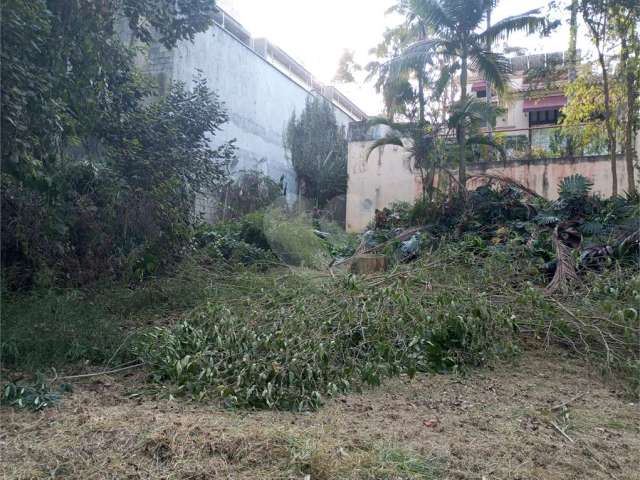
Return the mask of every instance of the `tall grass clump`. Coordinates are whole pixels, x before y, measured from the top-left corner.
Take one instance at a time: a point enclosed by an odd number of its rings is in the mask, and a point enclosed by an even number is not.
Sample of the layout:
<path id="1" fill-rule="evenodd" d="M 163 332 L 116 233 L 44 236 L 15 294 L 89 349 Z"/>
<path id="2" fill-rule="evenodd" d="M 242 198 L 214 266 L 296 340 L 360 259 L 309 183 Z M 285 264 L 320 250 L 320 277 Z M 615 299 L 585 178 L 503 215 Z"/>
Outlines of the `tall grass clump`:
<path id="1" fill-rule="evenodd" d="M 264 234 L 268 240 L 271 249 L 281 260 L 287 264 L 317 269 L 324 269 L 330 264 L 332 259 L 323 241 L 315 234 L 311 219 L 305 212 L 289 212 L 284 209 L 275 207 L 266 211 L 264 217 Z"/>
<path id="2" fill-rule="evenodd" d="M 99 363 L 108 359 L 109 352 L 114 350 L 122 338 L 120 326 L 101 304 L 88 299 L 85 293 L 78 290 L 70 290 L 62 292 L 50 291 L 35 292 L 26 296 L 11 296 L 3 295 L 2 306 L 2 340 L 0 346 L 1 357 L 3 366 L 24 369 L 37 369 L 83 361 Z"/>

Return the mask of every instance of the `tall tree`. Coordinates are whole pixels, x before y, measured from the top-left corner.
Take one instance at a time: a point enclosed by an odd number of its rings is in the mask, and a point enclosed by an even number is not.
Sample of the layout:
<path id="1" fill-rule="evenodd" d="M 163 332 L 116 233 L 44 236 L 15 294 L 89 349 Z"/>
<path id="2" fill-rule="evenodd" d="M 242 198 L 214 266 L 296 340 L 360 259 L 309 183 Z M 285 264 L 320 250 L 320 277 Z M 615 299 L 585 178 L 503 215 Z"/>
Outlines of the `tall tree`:
<path id="1" fill-rule="evenodd" d="M 634 163 L 637 154 L 634 147 L 635 127 L 638 116 L 638 97 L 640 61 L 640 41 L 637 24 L 640 20 L 640 6 L 630 1 L 628 6 L 622 2 L 614 6 L 613 12 L 615 25 L 615 32 L 620 42 L 620 73 L 624 87 L 625 96 L 624 109 L 624 152 L 628 183 L 627 187 L 628 193 L 636 194 L 635 173 L 635 167 Z"/>
<path id="2" fill-rule="evenodd" d="M 212 24 L 215 2 L 211 0 L 2 0 L 1 37 L 2 150 L 1 158 L 3 170 L 22 176 L 37 176 L 45 165 L 60 156 L 67 145 L 97 140 L 106 135 L 110 126 L 117 124 L 119 116 L 129 111 L 139 99 L 148 93 L 133 65 L 134 52 L 121 43 L 117 35 L 118 22 L 124 18 L 128 23 L 135 38 L 148 43 L 152 41 L 151 30 L 166 47 L 173 47 L 179 40 L 192 39 L 196 33 L 207 29 Z"/>
<path id="3" fill-rule="evenodd" d="M 616 196 L 618 192 L 617 157 L 616 153 L 617 141 L 613 118 L 614 114 L 612 106 L 611 93 L 610 64 L 605 55 L 607 47 L 612 35 L 611 14 L 611 8 L 613 0 L 580 0 L 580 8 L 583 19 L 588 28 L 589 34 L 596 49 L 598 61 L 601 71 L 603 84 L 605 125 L 608 139 L 608 152 L 610 160 L 612 181 L 612 195 Z"/>
<path id="4" fill-rule="evenodd" d="M 546 25 L 546 20 L 535 10 L 506 18 L 485 29 L 482 28 L 488 12 L 496 6 L 498 0 L 399 0 L 400 10 L 410 19 L 416 19 L 424 25 L 428 36 L 423 40 L 415 43 L 405 50 L 396 62 L 404 63 L 418 57 L 428 57 L 434 55 L 441 55 L 448 59 L 447 68 L 443 70 L 439 85 L 446 85 L 453 75 L 458 74 L 460 83 L 460 105 L 466 105 L 468 76 L 470 68 L 478 72 L 499 91 L 505 90 L 505 77 L 509 72 L 510 65 L 504 56 L 489 49 L 497 40 L 507 38 L 514 32 L 525 31 L 532 33 Z M 464 121 L 456 126 L 456 134 L 458 145 L 459 180 L 463 186 L 466 182 L 466 126 Z"/>
<path id="5" fill-rule="evenodd" d="M 332 105 L 322 97 L 316 96 L 307 100 L 305 108 L 298 118 L 294 111 L 285 133 L 284 144 L 296 175 L 299 195 L 312 201 L 315 207 L 321 208 L 325 206 L 328 201 L 337 196 L 346 193 L 347 183 L 347 141 L 344 127 L 338 125 Z"/>
<path id="6" fill-rule="evenodd" d="M 365 67 L 369 73 L 367 80 L 376 79 L 375 86 L 378 93 L 382 92 L 386 112 L 390 120 L 394 120 L 394 115 L 400 114 L 410 120 L 426 123 L 427 106 L 426 89 L 430 82 L 427 70 L 427 58 L 416 58 L 409 62 L 405 62 L 399 69 L 397 64 L 390 64 L 388 60 L 397 56 L 412 43 L 425 38 L 425 31 L 424 24 L 408 21 L 400 25 L 389 29 L 385 32 L 383 41 L 375 48 L 371 50 L 380 60 L 371 62 Z M 399 6 L 395 6 L 389 9 L 389 13 L 396 11 Z"/>

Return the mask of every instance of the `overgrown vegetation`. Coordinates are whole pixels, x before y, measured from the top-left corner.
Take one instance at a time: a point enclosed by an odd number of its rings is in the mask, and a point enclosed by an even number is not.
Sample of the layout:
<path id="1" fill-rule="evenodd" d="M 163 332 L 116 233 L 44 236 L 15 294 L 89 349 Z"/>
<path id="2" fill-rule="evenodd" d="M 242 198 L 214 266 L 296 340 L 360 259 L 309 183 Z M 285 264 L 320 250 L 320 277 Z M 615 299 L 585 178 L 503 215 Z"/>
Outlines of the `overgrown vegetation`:
<path id="1" fill-rule="evenodd" d="M 639 339 L 638 310 L 632 306 L 640 294 L 640 277 L 636 260 L 639 251 L 637 202 L 619 199 L 601 200 L 589 194 L 590 184 L 580 176 L 566 178 L 560 186 L 560 200 L 550 203 L 538 198 L 529 199 L 517 185 L 500 179 L 501 187 L 481 186 L 464 203 L 457 200 L 433 210 L 428 202 L 387 216 L 394 221 L 386 232 L 382 224 L 373 239 L 392 249 L 401 248 L 401 242 L 389 242 L 404 222 L 405 228 L 419 217 L 425 222 L 423 248 L 432 251 L 413 265 L 397 265 L 393 271 L 366 277 L 277 271 L 259 277 L 249 271 L 239 272 L 228 283 L 223 275 L 216 282 L 219 288 L 204 307 L 197 309 L 175 328 L 158 328 L 144 335 L 136 352 L 152 367 L 155 381 L 170 381 L 172 393 L 187 393 L 198 398 L 221 397 L 228 405 L 293 409 L 317 408 L 324 398 L 368 385 L 378 385 L 385 376 L 431 371 L 461 370 L 507 358 L 518 351 L 522 335 L 561 345 L 593 362 L 600 370 L 626 378 L 632 391 L 637 389 L 640 360 L 635 349 Z M 576 254 L 584 236 L 586 246 Z M 562 296 L 550 295 L 557 290 Z"/>
<path id="2" fill-rule="evenodd" d="M 124 11 L 138 40 L 150 41 L 141 19 L 147 16 L 168 47 L 206 27 L 204 4 L 196 2 L 184 22 L 162 26 L 168 17 L 139 12 L 126 2 L 109 4 L 99 16 L 84 2 L 72 2 L 68 11 L 48 2 L 18 3 L 3 21 L 3 36 L 16 43 L 33 34 L 35 43 L 23 53 L 41 75 L 25 96 L 16 85 L 23 72 L 8 68 L 3 123 L 15 134 L 3 143 L 2 204 L 3 331 L 0 355 L 3 366 L 16 370 L 47 371 L 52 368 L 145 366 L 156 393 L 222 401 L 227 407 L 315 410 L 329 397 L 380 384 L 387 377 L 425 372 L 460 372 L 513 358 L 528 338 L 543 345 L 557 344 L 592 363 L 611 379 L 623 381 L 631 393 L 640 389 L 639 326 L 640 274 L 638 268 L 640 214 L 637 197 L 602 199 L 591 194 L 591 182 L 577 174 L 561 181 L 558 201 L 550 202 L 511 180 L 488 175 L 465 179 L 464 162 L 475 144 L 503 146 L 475 135 L 483 124 L 494 124 L 496 110 L 479 101 L 463 99 L 450 109 L 448 127 L 458 133 L 460 183 L 447 176 L 448 192 L 433 183 L 450 155 L 425 117 L 425 98 L 419 98 L 419 122 L 407 126 L 414 142 L 408 146 L 427 188 L 417 205 L 398 205 L 377 213 L 372 229 L 360 238 L 347 235 L 332 223 L 331 200 L 346 191 L 346 140 L 328 102 L 314 97 L 300 117 L 292 116 L 285 140 L 299 183 L 301 196 L 312 200 L 307 212 L 302 199 L 290 206 L 284 200 L 287 188 L 257 172 L 244 172 L 233 182 L 224 169 L 234 155 L 233 141 L 213 149 L 208 140 L 228 119 L 224 107 L 199 77 L 190 88 L 175 83 L 161 99 L 133 66 L 133 52 L 114 37 L 116 11 Z M 468 60 L 474 58 L 497 87 L 502 80 L 502 57 L 479 48 L 516 29 L 540 27 L 544 20 L 528 14 L 503 21 L 480 36 L 471 31 L 449 52 L 444 43 L 463 20 L 459 2 L 447 1 L 414 15 L 401 5 L 411 30 L 415 17 L 433 28 L 440 13 L 445 24 L 436 43 L 419 42 L 393 59 L 398 62 L 428 53 L 458 60 L 442 68 L 442 88 L 458 70 L 464 87 Z M 34 384 L 8 384 L 1 401 L 20 408 L 42 409 L 60 400 L 50 378 L 40 376 Z M 48 63 L 39 50 L 50 39 L 78 35 L 89 45 L 85 64 L 74 49 L 61 48 L 62 57 Z M 221 222 L 203 226 L 192 213 L 196 195 L 217 193 L 223 205 Z M 391 270 L 368 275 L 348 273 L 349 258 L 362 252 L 384 254 Z M 412 457 L 391 452 L 377 462 L 407 474 L 429 476 L 431 467 Z M 477 26 L 496 2 L 478 2 L 471 24 Z M 74 14 L 93 14 L 92 31 L 78 30 Z M 86 99 L 70 95 L 89 86 L 99 85 Z M 425 63 L 413 64 L 408 71 L 424 73 Z M 373 145 L 403 142 L 390 136 Z"/>
<path id="3" fill-rule="evenodd" d="M 358 279 L 347 275 L 336 281 L 329 276 L 322 278 L 312 274 L 284 274 L 279 273 L 261 277 L 245 273 L 234 277 L 230 285 L 220 278 L 218 284 L 221 298 L 211 297 L 206 307 L 197 310 L 183 323 L 172 329 L 159 328 L 145 335 L 137 353 L 152 367 L 156 380 L 168 380 L 177 387 L 177 391 L 203 397 L 221 397 L 230 405 L 292 409 L 318 408 L 323 398 L 366 385 L 378 385 L 386 376 L 478 365 L 512 349 L 513 321 L 509 308 L 495 308 L 486 300 L 443 291 L 433 295 L 425 289 L 425 277 Z M 233 293 L 235 285 L 243 285 L 241 296 Z"/>
<path id="4" fill-rule="evenodd" d="M 422 202 L 414 206 L 400 205 L 378 217 L 375 228 L 359 241 L 316 229 L 323 223 L 284 207 L 247 215 L 240 221 L 204 228 L 196 235 L 197 261 L 186 265 L 175 278 L 101 297 L 23 297 L 5 307 L 9 320 L 3 343 L 3 362 L 24 367 L 87 360 L 98 364 L 120 362 L 138 358 L 147 365 L 157 393 L 223 401 L 227 406 L 302 410 L 318 408 L 328 397 L 380 384 L 386 377 L 423 372 L 464 371 L 517 356 L 526 337 L 543 345 L 556 344 L 584 358 L 611 379 L 622 379 L 632 393 L 639 388 L 640 360 L 636 347 L 640 333 L 637 302 L 640 297 L 638 202 L 634 198 L 602 200 L 591 194 L 589 181 L 576 175 L 561 182 L 559 201 L 547 202 L 512 181 L 492 177 L 465 198 L 453 197 L 444 203 Z M 391 259 L 392 270 L 365 276 L 352 275 L 339 267 L 328 269 L 332 256 L 345 258 L 362 249 L 383 253 Z M 171 312 L 175 322 L 147 328 L 125 338 L 130 318 L 156 318 Z M 40 323 L 44 310 L 58 315 L 54 323 Z M 20 317 L 26 302 L 31 302 L 33 314 Z M 407 229 L 414 235 L 406 241 L 395 238 Z M 24 329 L 37 329 L 38 337 L 24 336 Z M 85 324 L 89 305 L 94 328 Z"/>
<path id="5" fill-rule="evenodd" d="M 212 147 L 208 140 L 228 120 L 223 106 L 201 78 L 196 78 L 193 85 L 172 84 L 159 99 L 153 85 L 134 65 L 135 48 L 123 44 L 116 27 L 124 14 L 135 40 L 151 43 L 150 26 L 168 48 L 210 26 L 215 2 L 157 0 L 150 2 L 113 1 L 101 2 L 74 0 L 66 2 L 13 0 L 3 3 L 2 30 L 2 265 L 4 285 L 11 289 L 83 285 L 107 277 L 137 281 L 166 267 L 181 257 L 191 241 L 195 218 L 192 214 L 195 195 L 216 189 L 224 175 L 224 165 L 234 157 L 233 142 Z"/>

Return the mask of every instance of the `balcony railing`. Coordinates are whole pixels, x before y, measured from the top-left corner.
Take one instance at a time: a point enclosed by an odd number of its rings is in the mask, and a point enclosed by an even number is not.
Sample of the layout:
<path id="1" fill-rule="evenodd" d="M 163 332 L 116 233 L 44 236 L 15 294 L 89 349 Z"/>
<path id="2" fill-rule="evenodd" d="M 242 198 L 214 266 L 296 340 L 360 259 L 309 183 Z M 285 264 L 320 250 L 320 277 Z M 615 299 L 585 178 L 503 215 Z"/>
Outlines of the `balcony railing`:
<path id="1" fill-rule="evenodd" d="M 504 146 L 508 160 L 514 160 L 532 158 L 559 158 L 576 156 L 585 157 L 606 155 L 608 151 L 606 138 L 602 136 L 592 139 L 588 144 L 578 140 L 578 136 L 569 132 L 560 125 L 549 125 L 547 126 L 535 126 L 524 129 L 497 130 L 491 133 L 485 131 L 485 135 L 491 135 Z M 578 129 L 587 127 L 586 124 L 574 128 Z"/>
<path id="2" fill-rule="evenodd" d="M 580 129 L 594 126 L 604 132 L 604 127 L 597 123 L 579 125 L 571 128 L 574 132 L 570 132 L 561 125 L 546 125 L 517 129 L 497 129 L 490 132 L 485 130 L 481 133 L 486 136 L 490 136 L 503 146 L 507 161 L 512 161 L 532 159 L 583 157 L 596 157 L 608 154 L 607 138 L 604 134 L 597 135 L 589 142 L 585 144 L 576 132 Z M 366 121 L 351 123 L 349 127 L 349 142 L 369 142 L 377 140 L 389 134 L 390 129 L 384 125 L 368 126 Z M 445 163 L 449 161 L 455 163 L 457 159 L 456 135 L 450 130 L 448 134 L 438 135 L 438 144 L 442 147 L 441 154 L 446 157 Z M 475 161 L 482 161 L 498 160 L 499 156 L 495 150 L 485 145 L 475 145 L 471 148 Z M 621 154 L 619 145 L 616 153 Z"/>

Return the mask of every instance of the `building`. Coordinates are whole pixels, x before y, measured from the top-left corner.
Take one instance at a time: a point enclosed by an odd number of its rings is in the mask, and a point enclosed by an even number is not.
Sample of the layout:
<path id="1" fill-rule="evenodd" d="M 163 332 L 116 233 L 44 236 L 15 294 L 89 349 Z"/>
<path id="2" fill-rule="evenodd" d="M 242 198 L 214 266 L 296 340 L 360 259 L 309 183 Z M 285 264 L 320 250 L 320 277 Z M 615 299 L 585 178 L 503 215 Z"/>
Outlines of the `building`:
<path id="1" fill-rule="evenodd" d="M 173 81 L 181 81 L 189 85 L 199 70 L 224 103 L 229 115 L 229 122 L 215 135 L 214 144 L 236 139 L 238 159 L 232 171 L 258 170 L 277 180 L 283 177 L 291 194 L 295 193 L 295 177 L 283 145 L 283 134 L 293 112 L 302 112 L 310 95 L 321 95 L 333 105 L 338 123 L 347 126 L 350 122 L 364 120 L 367 115 L 335 87 L 323 85 L 302 65 L 277 46 L 265 39 L 254 38 L 239 22 L 220 8 L 213 26 L 205 32 L 197 34 L 193 42 L 182 41 L 171 51 L 158 44 L 153 44 L 139 60 L 143 70 L 157 78 L 163 91 Z M 197 214 L 208 220 L 213 218 L 214 201 L 202 197 L 196 204 Z"/>
<path id="2" fill-rule="evenodd" d="M 468 88 L 469 94 L 481 98 L 487 98 L 507 111 L 498 117 L 493 132 L 506 138 L 508 153 L 511 158 L 529 156 L 537 151 L 541 153 L 553 154 L 553 138 L 555 133 L 559 131 L 558 122 L 561 116 L 561 110 L 567 103 L 563 90 L 568 80 L 567 55 L 564 51 L 551 53 L 520 56 L 509 59 L 512 73 L 509 78 L 508 95 L 500 96 L 493 89 L 489 92 L 487 82 L 472 72 Z"/>

